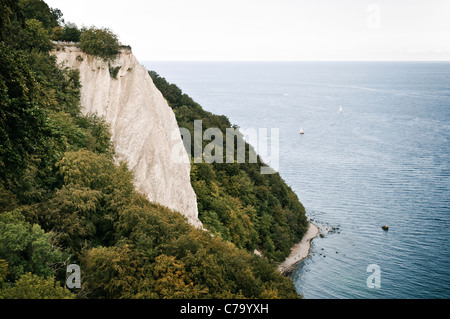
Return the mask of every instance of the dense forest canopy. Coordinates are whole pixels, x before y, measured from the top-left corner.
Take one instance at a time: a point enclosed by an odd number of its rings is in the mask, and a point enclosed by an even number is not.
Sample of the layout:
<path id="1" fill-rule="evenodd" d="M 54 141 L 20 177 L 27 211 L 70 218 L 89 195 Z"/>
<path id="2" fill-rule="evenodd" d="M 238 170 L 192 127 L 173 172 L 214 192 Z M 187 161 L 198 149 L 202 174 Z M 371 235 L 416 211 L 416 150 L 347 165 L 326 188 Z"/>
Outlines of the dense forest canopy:
<path id="1" fill-rule="evenodd" d="M 73 25 L 65 24 L 60 10 L 51 8 L 42 0 L 0 0 L 0 293 L 0 298 L 298 298 L 292 282 L 277 271 L 275 264 L 287 255 L 292 244 L 301 238 L 307 226 L 304 209 L 293 192 L 278 175 L 260 175 L 258 164 L 192 164 L 192 184 L 197 195 L 201 220 L 210 231 L 199 230 L 189 225 L 182 215 L 150 202 L 136 191 L 132 183 L 133 176 L 125 163 L 116 164 L 109 128 L 105 121 L 95 115 L 82 115 L 80 107 L 80 83 L 79 72 L 58 66 L 49 52 L 53 47 L 51 40 L 63 40 L 66 33 L 76 39 L 93 35 Z M 173 109 L 180 126 L 192 129 L 193 120 L 202 119 L 206 125 L 223 129 L 230 126 L 228 119 L 207 112 L 174 85 L 169 84 L 155 73 L 149 72 Z M 69 290 L 65 285 L 68 264 L 79 264 L 82 270 L 83 282 L 81 289 Z M 254 249 L 262 250 L 265 259 L 252 254 Z"/>

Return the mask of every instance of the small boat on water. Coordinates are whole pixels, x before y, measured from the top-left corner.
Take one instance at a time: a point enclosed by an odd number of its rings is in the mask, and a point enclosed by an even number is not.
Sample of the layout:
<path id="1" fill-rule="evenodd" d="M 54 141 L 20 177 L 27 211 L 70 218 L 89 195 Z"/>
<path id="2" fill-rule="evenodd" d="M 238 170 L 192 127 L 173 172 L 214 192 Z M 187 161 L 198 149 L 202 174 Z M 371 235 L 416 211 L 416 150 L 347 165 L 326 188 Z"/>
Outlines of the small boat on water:
<path id="1" fill-rule="evenodd" d="M 300 130 L 300 135 L 304 135 L 304 132 L 302 127 Z"/>
<path id="2" fill-rule="evenodd" d="M 342 106 L 340 106 L 339 111 L 341 113 L 343 113 L 343 109 Z"/>

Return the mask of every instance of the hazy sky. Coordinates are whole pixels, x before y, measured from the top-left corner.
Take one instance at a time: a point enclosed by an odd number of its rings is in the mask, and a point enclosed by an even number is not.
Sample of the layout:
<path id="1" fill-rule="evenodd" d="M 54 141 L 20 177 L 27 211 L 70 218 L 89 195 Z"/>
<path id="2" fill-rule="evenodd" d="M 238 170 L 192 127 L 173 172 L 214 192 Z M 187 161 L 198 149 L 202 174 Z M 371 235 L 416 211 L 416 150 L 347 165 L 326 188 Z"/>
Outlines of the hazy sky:
<path id="1" fill-rule="evenodd" d="M 78 25 L 107 27 L 117 33 L 122 43 L 131 45 L 136 56 L 140 61 L 173 60 L 443 60 L 450 61 L 450 0 L 255 0 L 79 0 L 75 1 L 59 0 L 45 0 L 51 7 L 61 9 L 65 19 Z"/>

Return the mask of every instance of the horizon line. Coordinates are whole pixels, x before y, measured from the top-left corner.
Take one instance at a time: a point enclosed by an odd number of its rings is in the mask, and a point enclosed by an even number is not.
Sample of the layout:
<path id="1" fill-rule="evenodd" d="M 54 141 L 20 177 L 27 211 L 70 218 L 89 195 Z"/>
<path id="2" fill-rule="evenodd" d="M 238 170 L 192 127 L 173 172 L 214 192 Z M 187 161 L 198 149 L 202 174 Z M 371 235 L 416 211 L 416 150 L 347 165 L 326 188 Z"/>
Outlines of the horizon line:
<path id="1" fill-rule="evenodd" d="M 158 59 L 154 60 L 150 59 L 142 59 L 142 61 L 149 62 L 402 62 L 419 63 L 423 62 L 430 63 L 450 63 L 450 60 L 174 60 L 160 60 Z"/>

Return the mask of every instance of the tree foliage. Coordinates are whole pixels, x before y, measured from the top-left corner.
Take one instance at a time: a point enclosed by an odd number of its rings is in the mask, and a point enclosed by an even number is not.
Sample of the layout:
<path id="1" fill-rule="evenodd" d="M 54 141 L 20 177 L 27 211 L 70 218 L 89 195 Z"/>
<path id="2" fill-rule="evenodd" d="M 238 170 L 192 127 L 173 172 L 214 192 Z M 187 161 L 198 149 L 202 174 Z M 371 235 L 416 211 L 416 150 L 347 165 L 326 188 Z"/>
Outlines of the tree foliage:
<path id="1" fill-rule="evenodd" d="M 21 276 L 29 272 L 46 277 L 55 275 L 62 262 L 68 255 L 58 249 L 54 244 L 54 239 L 51 233 L 45 233 L 43 229 L 37 224 L 31 224 L 27 222 L 21 211 L 17 210 L 10 212 L 6 212 L 0 213 L 0 259 L 5 260 L 8 265 L 8 273 L 7 278 L 14 282 Z"/>
<path id="2" fill-rule="evenodd" d="M 119 53 L 119 44 L 117 36 L 110 30 L 106 28 L 97 28 L 93 27 L 88 29 L 83 32 L 80 38 L 80 46 L 83 51 L 88 54 L 94 56 L 102 58 L 104 60 L 112 60 L 116 58 Z"/>
<path id="3" fill-rule="evenodd" d="M 43 0 L 20 0 L 19 4 L 24 17 L 28 20 L 35 19 L 40 21 L 44 27 L 44 28 L 48 30 L 54 27 L 58 26 L 61 21 L 62 17 L 62 12 L 58 9 L 53 9 L 48 6 Z"/>
<path id="4" fill-rule="evenodd" d="M 51 39 L 54 41 L 79 42 L 82 34 L 82 30 L 79 29 L 75 24 L 71 23 L 68 23 L 63 26 L 59 26 L 59 25 L 53 28 L 51 34 Z"/>
<path id="5" fill-rule="evenodd" d="M 17 21 L 19 25 L 24 25 L 23 11 L 20 9 L 18 0 L 0 0 L 0 42 L 5 41 L 11 35 L 9 31 L 10 31 L 10 27 L 13 21 Z"/>
<path id="6" fill-rule="evenodd" d="M 21 41 L 23 44 L 22 46 L 27 48 L 29 51 L 33 50 L 37 50 L 40 52 L 47 52 L 52 49 L 53 45 L 50 41 L 49 35 L 47 31 L 39 20 L 34 19 L 30 19 L 25 22 L 26 28 L 22 34 Z"/>
<path id="7" fill-rule="evenodd" d="M 21 276 L 14 285 L 6 286 L 0 289 L 0 299 L 40 299 L 38 300 L 47 299 L 73 299 L 77 297 L 68 290 L 64 288 L 52 277 L 47 278 L 38 276 L 32 273 L 28 273 Z"/>

